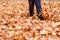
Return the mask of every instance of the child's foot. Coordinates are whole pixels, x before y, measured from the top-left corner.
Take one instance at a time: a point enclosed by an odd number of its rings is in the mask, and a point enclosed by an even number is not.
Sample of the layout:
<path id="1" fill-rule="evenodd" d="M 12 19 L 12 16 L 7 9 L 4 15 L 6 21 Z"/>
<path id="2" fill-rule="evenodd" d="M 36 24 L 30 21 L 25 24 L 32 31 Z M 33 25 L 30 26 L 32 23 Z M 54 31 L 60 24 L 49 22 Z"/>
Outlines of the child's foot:
<path id="1" fill-rule="evenodd" d="M 32 14 L 30 14 L 30 17 L 34 15 Z"/>
<path id="2" fill-rule="evenodd" d="M 45 20 L 43 16 L 41 15 L 37 17 L 41 20 Z"/>

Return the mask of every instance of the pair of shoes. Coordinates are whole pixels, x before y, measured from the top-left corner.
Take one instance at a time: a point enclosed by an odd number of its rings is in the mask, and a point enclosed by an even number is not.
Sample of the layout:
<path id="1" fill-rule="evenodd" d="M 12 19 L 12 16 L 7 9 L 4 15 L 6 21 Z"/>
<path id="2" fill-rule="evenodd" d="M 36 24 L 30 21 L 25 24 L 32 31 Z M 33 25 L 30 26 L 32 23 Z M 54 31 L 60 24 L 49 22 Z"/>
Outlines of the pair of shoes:
<path id="1" fill-rule="evenodd" d="M 37 17 L 41 20 L 45 20 L 43 16 L 41 15 Z"/>

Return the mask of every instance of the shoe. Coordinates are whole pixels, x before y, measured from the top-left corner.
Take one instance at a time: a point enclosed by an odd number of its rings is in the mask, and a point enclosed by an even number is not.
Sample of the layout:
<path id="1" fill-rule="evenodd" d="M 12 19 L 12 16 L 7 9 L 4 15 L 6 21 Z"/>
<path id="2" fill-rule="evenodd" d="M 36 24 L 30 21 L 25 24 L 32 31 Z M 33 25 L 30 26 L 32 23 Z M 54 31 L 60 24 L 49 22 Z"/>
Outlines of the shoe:
<path id="1" fill-rule="evenodd" d="M 43 16 L 41 15 L 37 17 L 41 20 L 45 20 Z"/>
<path id="2" fill-rule="evenodd" d="M 30 17 L 34 15 L 32 14 L 30 14 Z"/>

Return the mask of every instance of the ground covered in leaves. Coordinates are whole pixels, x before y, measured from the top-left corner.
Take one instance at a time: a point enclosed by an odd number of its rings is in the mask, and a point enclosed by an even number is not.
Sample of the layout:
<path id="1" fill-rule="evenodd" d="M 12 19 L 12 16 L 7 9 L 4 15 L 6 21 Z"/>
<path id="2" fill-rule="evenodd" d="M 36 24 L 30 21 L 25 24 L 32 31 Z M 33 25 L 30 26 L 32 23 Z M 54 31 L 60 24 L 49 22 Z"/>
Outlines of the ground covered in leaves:
<path id="1" fill-rule="evenodd" d="M 43 17 L 47 20 L 41 20 L 35 15 L 33 15 L 35 16 L 29 17 L 29 11 L 28 6 L 28 2 L 24 1 L 20 2 L 21 1 L 13 2 L 7 1 L 0 4 L 0 40 L 60 40 L 60 2 L 48 2 L 46 1 L 42 2 L 42 9 Z M 35 8 L 35 13 L 36 14 L 36 10 Z"/>

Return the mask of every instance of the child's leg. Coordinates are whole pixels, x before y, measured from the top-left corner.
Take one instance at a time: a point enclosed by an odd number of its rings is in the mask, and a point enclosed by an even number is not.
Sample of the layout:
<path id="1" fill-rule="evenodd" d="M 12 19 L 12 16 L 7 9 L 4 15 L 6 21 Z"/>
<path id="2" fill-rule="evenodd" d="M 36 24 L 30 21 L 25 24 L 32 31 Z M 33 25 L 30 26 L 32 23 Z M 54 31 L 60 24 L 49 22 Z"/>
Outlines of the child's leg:
<path id="1" fill-rule="evenodd" d="M 30 0 L 28 0 L 29 2 L 29 8 L 30 16 L 32 16 L 34 12 L 34 1 Z"/>
<path id="2" fill-rule="evenodd" d="M 35 3 L 37 10 L 38 15 L 40 13 L 42 13 L 41 2 L 41 0 L 35 0 Z"/>
<path id="3" fill-rule="evenodd" d="M 37 13 L 41 15 L 37 16 L 42 20 L 44 20 L 44 17 L 42 15 L 42 11 L 41 4 L 41 0 L 35 0 L 35 4 L 37 9 Z"/>

